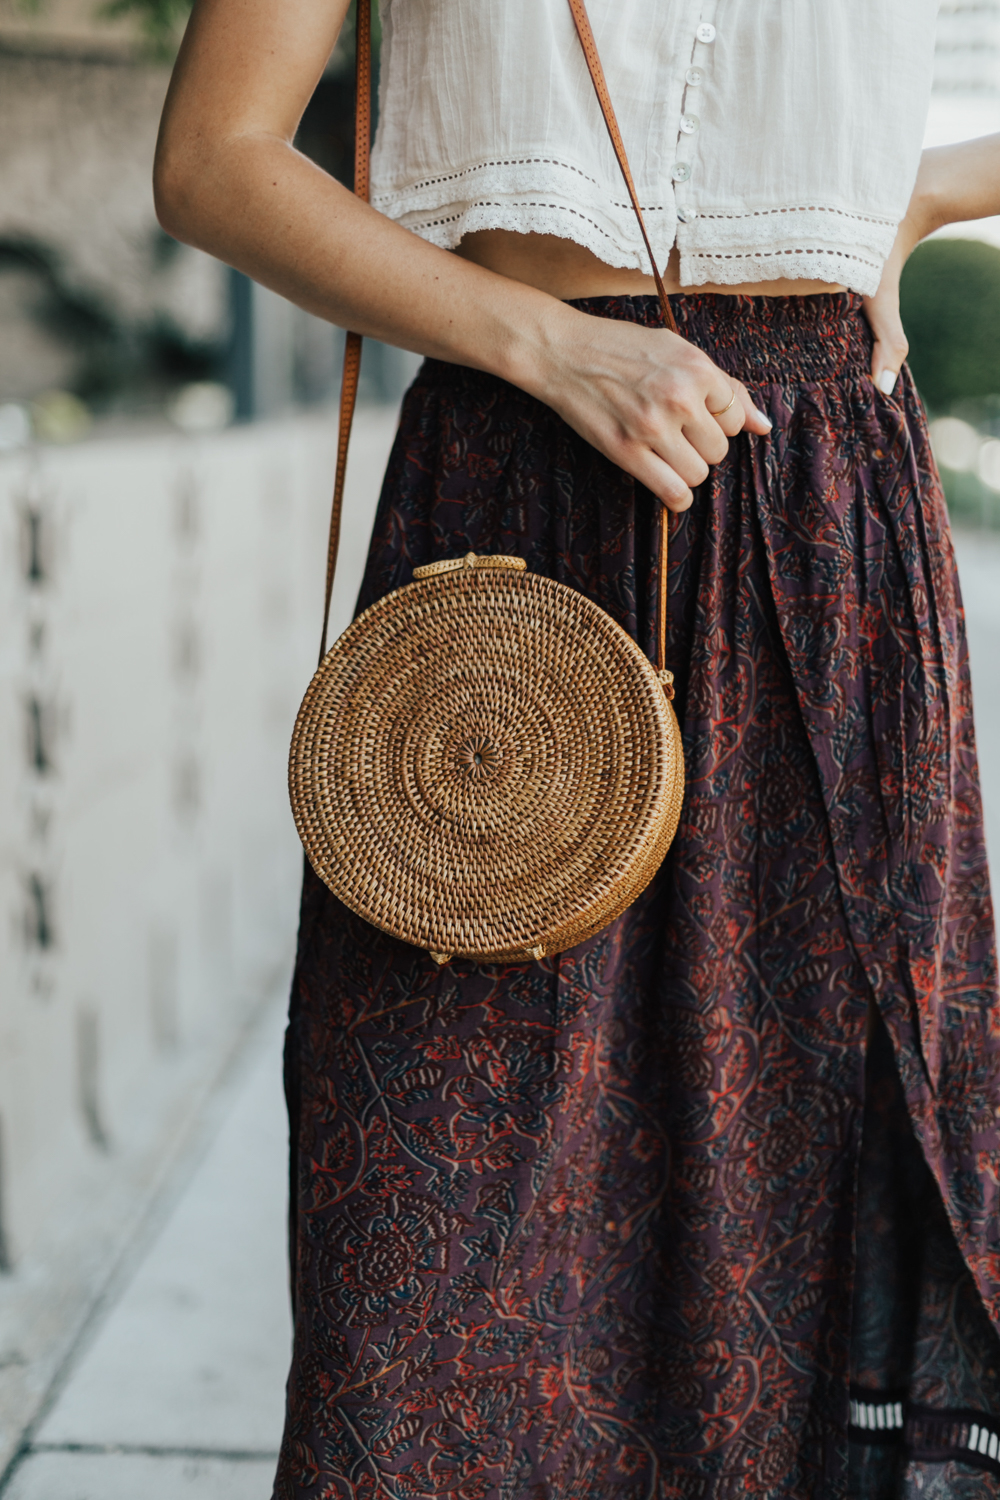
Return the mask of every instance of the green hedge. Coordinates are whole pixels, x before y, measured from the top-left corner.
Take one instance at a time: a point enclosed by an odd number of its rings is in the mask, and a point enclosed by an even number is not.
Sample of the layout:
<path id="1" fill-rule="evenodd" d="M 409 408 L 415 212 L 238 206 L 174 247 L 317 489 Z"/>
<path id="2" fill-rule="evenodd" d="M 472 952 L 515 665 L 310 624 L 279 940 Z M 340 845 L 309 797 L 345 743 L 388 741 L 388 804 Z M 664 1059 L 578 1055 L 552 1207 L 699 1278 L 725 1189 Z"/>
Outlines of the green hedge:
<path id="1" fill-rule="evenodd" d="M 901 314 L 910 346 L 909 364 L 924 401 L 933 415 L 952 412 L 958 404 L 1000 394 L 1000 248 L 977 240 L 940 238 L 928 240 L 916 249 L 905 268 L 901 285 Z"/>
<path id="2" fill-rule="evenodd" d="M 942 238 L 931 239 L 917 248 L 905 268 L 901 285 L 901 314 L 910 345 L 909 364 L 930 417 L 953 415 L 963 418 L 980 432 L 1000 437 L 1000 249 L 983 241 Z M 1000 529 L 1000 495 L 984 484 L 975 473 L 942 469 L 942 478 L 952 518 L 970 525 Z"/>

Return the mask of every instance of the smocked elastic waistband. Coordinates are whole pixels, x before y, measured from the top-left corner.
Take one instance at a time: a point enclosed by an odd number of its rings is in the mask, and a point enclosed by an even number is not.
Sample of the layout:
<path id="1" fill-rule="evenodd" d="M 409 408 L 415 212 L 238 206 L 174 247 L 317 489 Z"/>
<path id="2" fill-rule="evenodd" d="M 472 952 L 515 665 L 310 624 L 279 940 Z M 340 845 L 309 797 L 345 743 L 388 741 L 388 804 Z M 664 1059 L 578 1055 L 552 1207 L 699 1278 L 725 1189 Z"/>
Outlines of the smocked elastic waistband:
<path id="1" fill-rule="evenodd" d="M 752 385 L 799 383 L 830 379 L 868 379 L 873 339 L 858 294 L 848 293 L 792 297 L 759 297 L 706 294 L 677 294 L 669 298 L 680 333 L 707 352 L 722 369 Z M 568 304 L 592 315 L 654 327 L 662 327 L 661 309 L 655 295 L 577 299 Z M 494 376 L 429 359 L 422 368 L 420 379 L 426 383 L 495 381 Z"/>
<path id="2" fill-rule="evenodd" d="M 708 295 L 679 295 L 670 299 L 680 333 L 705 350 L 721 368 L 749 383 L 800 382 L 869 376 L 873 338 L 864 314 L 862 298 L 854 292 L 792 297 L 763 297 Z M 647 298 L 654 306 L 656 325 L 661 321 L 657 299 Z"/>

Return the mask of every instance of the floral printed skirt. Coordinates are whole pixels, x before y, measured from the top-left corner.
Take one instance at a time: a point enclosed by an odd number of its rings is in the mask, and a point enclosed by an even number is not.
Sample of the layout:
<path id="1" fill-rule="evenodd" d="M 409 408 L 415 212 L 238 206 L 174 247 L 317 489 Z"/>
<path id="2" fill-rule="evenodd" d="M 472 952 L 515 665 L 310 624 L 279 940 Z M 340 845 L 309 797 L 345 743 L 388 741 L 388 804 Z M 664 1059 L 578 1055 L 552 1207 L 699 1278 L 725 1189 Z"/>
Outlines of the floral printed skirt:
<path id="1" fill-rule="evenodd" d="M 877 392 L 867 374 L 872 342 L 855 295 L 802 298 L 677 297 L 680 330 L 746 383 L 775 424 L 769 439 L 741 436 L 671 529 L 669 645 L 689 778 L 680 830 L 659 876 L 626 914 L 586 945 L 535 964 L 445 966 L 357 920 L 307 871 L 285 1064 L 293 1143 L 294 1351 L 275 1500 L 743 1500 L 883 1500 L 1000 1495 L 1000 1132 L 1000 1015 L 963 624 L 944 505 L 919 404 L 905 370 L 893 398 Z M 379 506 L 359 608 L 410 580 L 414 566 L 469 551 L 509 553 L 595 599 L 651 651 L 656 590 L 655 501 L 534 398 L 485 373 L 428 361 L 407 395 Z M 585 312 L 659 326 L 655 298 L 579 302 Z M 866 1048 L 869 1000 L 880 1016 Z"/>

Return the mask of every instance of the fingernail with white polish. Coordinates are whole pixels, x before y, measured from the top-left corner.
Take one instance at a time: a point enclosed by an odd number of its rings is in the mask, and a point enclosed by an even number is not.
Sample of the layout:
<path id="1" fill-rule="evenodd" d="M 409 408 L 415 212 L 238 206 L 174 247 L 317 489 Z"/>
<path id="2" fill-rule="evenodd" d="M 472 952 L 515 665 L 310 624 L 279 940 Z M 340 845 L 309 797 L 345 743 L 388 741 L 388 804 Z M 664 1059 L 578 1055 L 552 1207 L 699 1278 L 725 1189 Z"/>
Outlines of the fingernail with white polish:
<path id="1" fill-rule="evenodd" d="M 892 393 L 897 379 L 897 373 L 889 369 L 882 371 L 878 378 L 878 386 L 882 393 L 888 395 Z"/>
<path id="2" fill-rule="evenodd" d="M 767 424 L 768 428 L 772 428 L 773 425 L 767 415 L 758 408 L 754 407 L 755 412 L 760 419 Z"/>

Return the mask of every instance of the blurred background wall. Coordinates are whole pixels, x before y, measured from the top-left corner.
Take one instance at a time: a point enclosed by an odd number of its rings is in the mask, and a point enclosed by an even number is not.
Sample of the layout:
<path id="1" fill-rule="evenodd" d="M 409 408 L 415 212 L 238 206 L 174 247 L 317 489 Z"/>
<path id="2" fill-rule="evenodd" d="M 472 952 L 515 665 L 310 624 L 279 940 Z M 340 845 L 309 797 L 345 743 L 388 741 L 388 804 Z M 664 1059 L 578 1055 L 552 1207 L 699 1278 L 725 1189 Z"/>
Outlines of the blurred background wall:
<path id="1" fill-rule="evenodd" d="M 149 171 L 182 0 L 0 0 L 0 1475 L 114 1261 L 253 1016 L 289 979 L 301 856 L 284 797 L 284 764 L 292 717 L 315 661 L 341 334 L 160 231 L 153 210 Z M 953 229 L 917 250 L 905 275 L 904 314 L 954 516 L 962 525 L 1000 529 L 1000 226 L 993 222 Z M 945 0 L 929 144 L 1000 130 L 1000 0 Z M 350 523 L 334 625 L 346 624 L 397 403 L 416 361 L 396 349 L 368 345 L 348 501 Z M 350 170 L 352 91 L 349 38 L 333 57 L 300 129 L 300 147 L 342 178 Z"/>
<path id="2" fill-rule="evenodd" d="M 152 208 L 151 157 L 184 0 L 139 0 L 101 9 L 93 0 L 0 0 L 0 1290 L 0 1473 L 113 1265 L 254 1016 L 289 981 L 301 856 L 283 788 L 289 732 L 317 650 L 342 334 L 160 231 Z M 417 361 L 374 343 L 366 351 L 335 632 L 347 623 L 399 396 Z M 335 173 L 351 170 L 353 74 L 338 51 L 304 118 L 299 144 Z"/>

